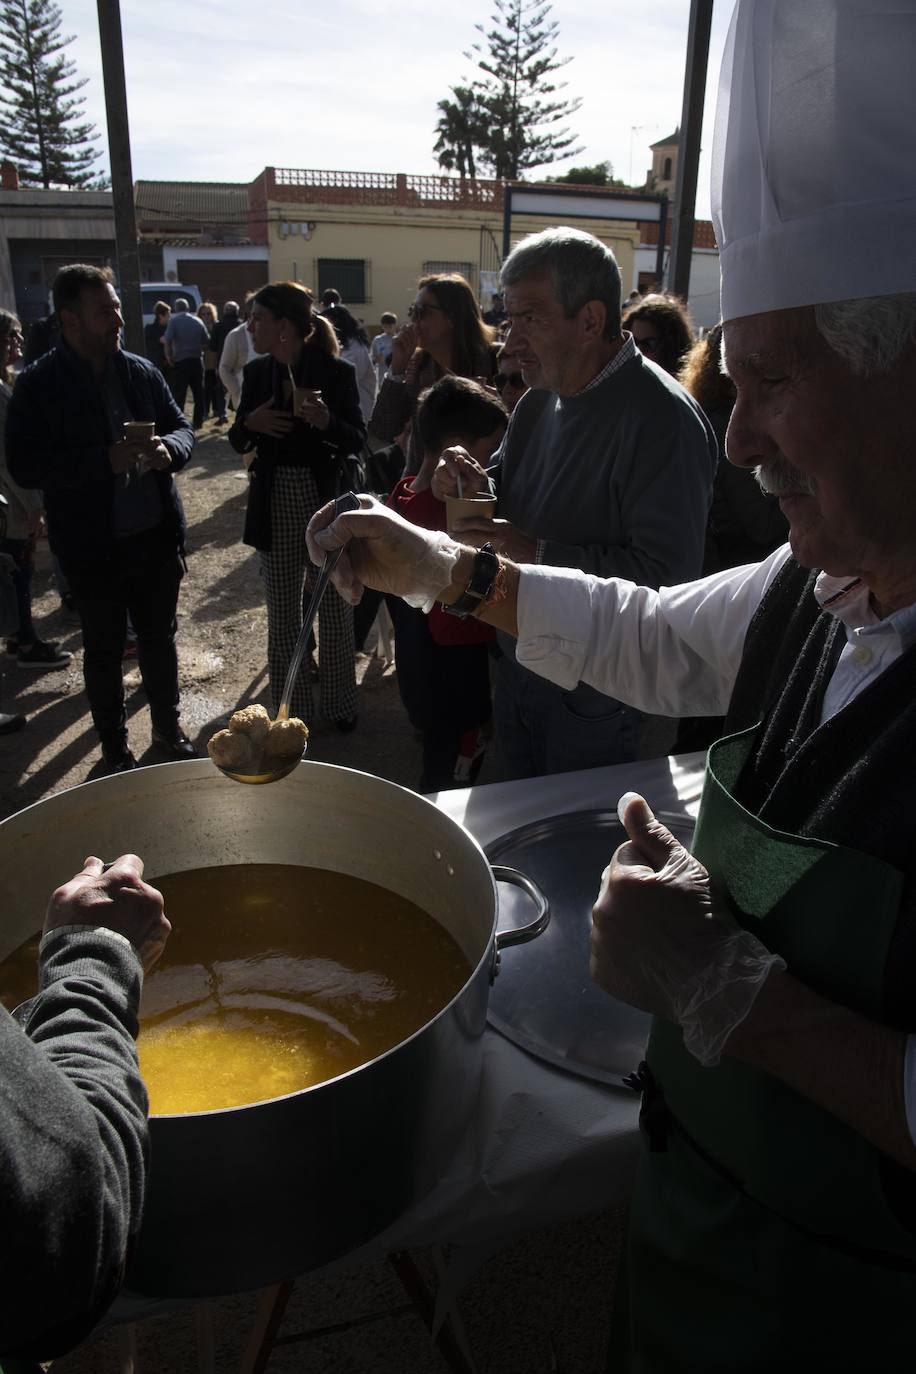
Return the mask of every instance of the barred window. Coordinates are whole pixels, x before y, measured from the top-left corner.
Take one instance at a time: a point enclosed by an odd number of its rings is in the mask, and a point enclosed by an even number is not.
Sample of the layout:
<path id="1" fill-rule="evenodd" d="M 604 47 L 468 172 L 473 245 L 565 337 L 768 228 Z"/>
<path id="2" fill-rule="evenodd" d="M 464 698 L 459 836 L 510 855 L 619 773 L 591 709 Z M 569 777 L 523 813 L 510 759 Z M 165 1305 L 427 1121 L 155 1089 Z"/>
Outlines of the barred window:
<path id="1" fill-rule="evenodd" d="M 464 277 L 473 288 L 474 263 L 467 262 L 440 260 L 432 260 L 423 263 L 423 275 L 439 275 L 451 273 L 457 273 Z"/>
<path id="2" fill-rule="evenodd" d="M 336 259 L 318 258 L 317 263 L 317 293 L 319 301 L 324 291 L 332 288 L 338 291 L 345 306 L 364 304 L 370 302 L 368 262 L 360 259 Z"/>

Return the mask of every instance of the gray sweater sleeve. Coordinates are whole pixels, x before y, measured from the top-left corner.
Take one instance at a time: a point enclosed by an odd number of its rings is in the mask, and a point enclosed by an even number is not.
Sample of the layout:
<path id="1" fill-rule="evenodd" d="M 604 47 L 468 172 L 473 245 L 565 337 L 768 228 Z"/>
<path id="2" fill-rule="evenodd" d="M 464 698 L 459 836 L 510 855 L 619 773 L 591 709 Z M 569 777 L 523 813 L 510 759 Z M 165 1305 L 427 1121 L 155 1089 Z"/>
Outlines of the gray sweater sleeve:
<path id="1" fill-rule="evenodd" d="M 602 577 L 618 576 L 649 587 L 679 584 L 701 573 L 716 457 L 716 441 L 706 418 L 676 381 L 636 358 L 599 385 L 563 402 L 545 392 L 529 392 L 518 404 L 501 452 L 499 512 L 538 541 L 538 562 L 577 569 Z"/>
<path id="2" fill-rule="evenodd" d="M 611 502 L 620 513 L 617 537 L 606 542 L 574 544 L 545 539 L 539 561 L 551 565 L 577 568 L 602 577 L 616 576 L 650 588 L 687 582 L 701 575 L 707 523 L 716 463 L 716 441 L 702 414 L 678 398 L 661 395 L 656 415 L 634 415 L 631 424 L 622 426 L 619 449 L 608 474 Z"/>
<path id="3" fill-rule="evenodd" d="M 28 1007 L 23 1027 L 0 1009 L 0 1209 L 6 1262 L 0 1308 L 0 1354 L 46 1359 L 64 1352 L 82 1340 L 118 1293 L 131 1243 L 140 1224 L 148 1153 L 147 1098 L 138 1070 L 135 1043 L 142 971 L 137 953 L 126 943 L 89 929 L 53 935 L 42 947 L 40 992 Z"/>

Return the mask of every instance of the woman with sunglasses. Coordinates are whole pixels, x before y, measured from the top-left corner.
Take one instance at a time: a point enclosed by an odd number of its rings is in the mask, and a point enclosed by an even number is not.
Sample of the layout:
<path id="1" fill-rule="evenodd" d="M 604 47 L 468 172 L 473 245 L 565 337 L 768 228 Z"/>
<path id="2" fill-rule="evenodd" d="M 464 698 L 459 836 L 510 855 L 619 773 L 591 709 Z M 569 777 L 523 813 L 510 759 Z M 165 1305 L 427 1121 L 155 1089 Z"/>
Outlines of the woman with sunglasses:
<path id="1" fill-rule="evenodd" d="M 446 374 L 490 382 L 496 371 L 493 349 L 493 332 L 483 321 L 476 298 L 468 282 L 458 273 L 425 276 L 419 280 L 416 300 L 408 312 L 408 323 L 393 339 L 391 366 L 381 388 L 370 425 L 371 433 L 390 443 L 407 425 L 411 425 L 405 472 L 410 475 L 417 473 L 424 456 L 411 426 L 420 394 Z"/>
<path id="2" fill-rule="evenodd" d="M 522 373 L 519 369 L 516 355 L 508 352 L 505 345 L 501 345 L 497 357 L 497 372 L 493 384 L 509 414 L 512 414 L 518 402 L 528 389 Z"/>
<path id="3" fill-rule="evenodd" d="M 622 327 L 632 333 L 635 343 L 642 353 L 671 375 L 676 376 L 694 341 L 694 331 L 685 305 L 676 296 L 654 292 L 625 310 L 622 316 Z"/>

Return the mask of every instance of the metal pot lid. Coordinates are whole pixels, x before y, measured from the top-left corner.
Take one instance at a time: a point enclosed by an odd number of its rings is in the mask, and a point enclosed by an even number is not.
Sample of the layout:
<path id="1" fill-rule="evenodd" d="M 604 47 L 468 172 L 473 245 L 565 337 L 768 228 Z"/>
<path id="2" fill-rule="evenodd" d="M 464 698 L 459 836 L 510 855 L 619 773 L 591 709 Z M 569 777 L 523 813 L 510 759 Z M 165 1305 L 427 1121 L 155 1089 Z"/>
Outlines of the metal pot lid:
<path id="1" fill-rule="evenodd" d="M 515 1044 L 550 1064 L 599 1082 L 619 1086 L 623 1077 L 635 1069 L 644 1054 L 651 1017 L 602 992 L 589 978 L 589 941 L 592 908 L 599 889 L 601 876 L 615 850 L 627 837 L 615 811 L 593 810 L 563 814 L 526 824 L 491 842 L 485 849 L 489 861 L 515 867 L 534 880 L 548 898 L 552 915 L 547 930 L 534 942 L 507 950 L 501 957 L 499 973 L 490 992 L 488 1018 L 491 1025 Z M 499 929 L 522 925 L 531 919 L 531 901 L 518 889 L 499 886 Z M 687 816 L 661 813 L 659 817 L 686 846 L 692 841 L 694 822 Z"/>

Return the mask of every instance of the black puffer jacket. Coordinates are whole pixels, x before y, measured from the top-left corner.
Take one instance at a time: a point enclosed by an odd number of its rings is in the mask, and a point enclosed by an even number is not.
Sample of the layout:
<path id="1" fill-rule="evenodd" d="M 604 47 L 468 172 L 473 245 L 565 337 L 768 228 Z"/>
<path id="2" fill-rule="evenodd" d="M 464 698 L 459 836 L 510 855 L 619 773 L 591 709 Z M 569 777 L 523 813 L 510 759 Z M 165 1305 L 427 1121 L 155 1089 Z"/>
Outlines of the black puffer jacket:
<path id="1" fill-rule="evenodd" d="M 342 460 L 361 451 L 366 432 L 361 413 L 355 371 L 351 364 L 308 345 L 303 349 L 294 371 L 295 385 L 320 391 L 330 414 L 329 427 L 323 432 L 298 420 L 284 438 L 274 438 L 246 430 L 245 419 L 256 408 L 268 402 L 275 408 L 289 410 L 290 401 L 283 396 L 283 383 L 288 373 L 269 355 L 251 361 L 244 369 L 242 393 L 236 419 L 227 437 L 239 453 L 257 452 L 249 470 L 250 486 L 243 542 L 263 551 L 271 550 L 270 505 L 274 474 L 277 467 L 307 467 L 313 471 L 322 499 L 332 500 L 339 484 L 349 485 L 342 467 Z"/>

